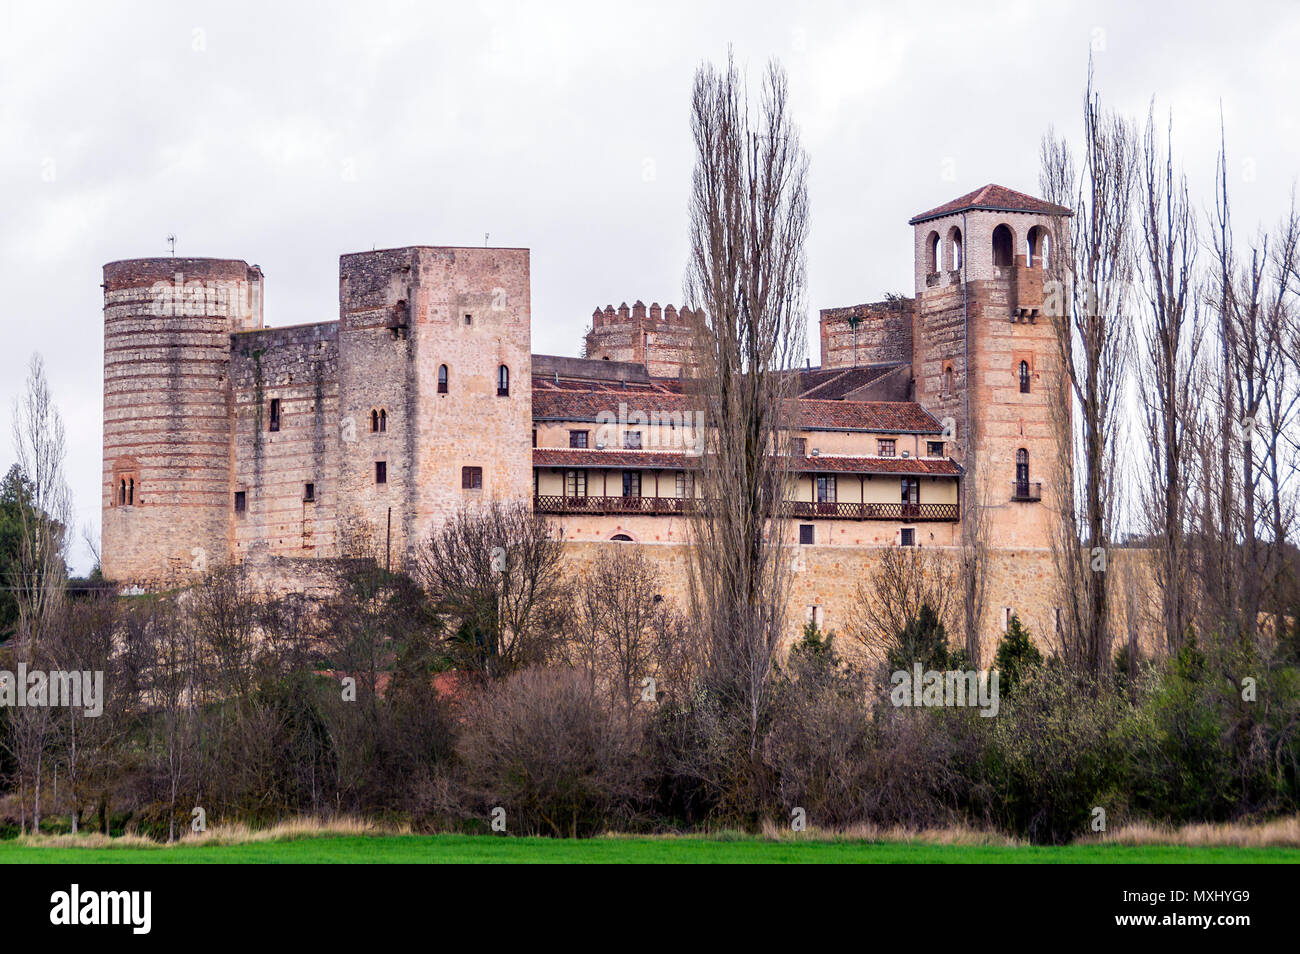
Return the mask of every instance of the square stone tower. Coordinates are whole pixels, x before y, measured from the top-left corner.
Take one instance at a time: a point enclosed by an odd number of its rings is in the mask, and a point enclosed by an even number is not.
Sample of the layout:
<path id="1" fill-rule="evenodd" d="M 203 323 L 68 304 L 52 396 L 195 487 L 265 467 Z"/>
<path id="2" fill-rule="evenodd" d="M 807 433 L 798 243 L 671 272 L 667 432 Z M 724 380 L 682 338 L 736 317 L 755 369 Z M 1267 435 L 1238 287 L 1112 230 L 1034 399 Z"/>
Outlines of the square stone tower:
<path id="1" fill-rule="evenodd" d="M 397 568 L 407 563 L 423 539 L 457 510 L 493 499 L 531 499 L 531 360 L 529 251 L 524 249 L 411 247 L 345 255 L 340 260 L 339 370 L 339 515 L 341 552 L 366 546 Z"/>
<path id="2" fill-rule="evenodd" d="M 1045 548 L 1051 546 L 1055 511 L 1051 496 L 1063 489 L 1053 428 L 1052 393 L 1061 386 L 1054 323 L 1043 312 L 1043 283 L 1056 236 L 1068 234 L 1060 225 L 1071 210 L 1000 186 L 991 184 L 910 219 L 915 235 L 915 313 L 913 369 L 916 400 L 949 425 L 948 450 L 966 469 L 964 501 L 988 508 L 987 543 L 995 547 Z"/>

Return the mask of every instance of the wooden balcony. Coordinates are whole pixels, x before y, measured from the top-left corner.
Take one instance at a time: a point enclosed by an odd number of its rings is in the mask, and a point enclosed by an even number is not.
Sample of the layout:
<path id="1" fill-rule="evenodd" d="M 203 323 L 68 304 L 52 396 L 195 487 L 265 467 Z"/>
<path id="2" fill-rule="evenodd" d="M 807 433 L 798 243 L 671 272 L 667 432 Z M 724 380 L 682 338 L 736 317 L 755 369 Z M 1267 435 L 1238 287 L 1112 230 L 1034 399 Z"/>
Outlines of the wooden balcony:
<path id="1" fill-rule="evenodd" d="M 959 518 L 959 504 L 909 503 L 869 503 L 789 501 L 782 506 L 782 515 L 794 519 L 882 520 L 908 522 L 956 522 Z M 621 515 L 626 514 L 680 515 L 692 512 L 697 501 L 690 498 L 622 497 L 578 497 L 543 495 L 534 497 L 534 510 L 541 513 L 560 514 Z"/>

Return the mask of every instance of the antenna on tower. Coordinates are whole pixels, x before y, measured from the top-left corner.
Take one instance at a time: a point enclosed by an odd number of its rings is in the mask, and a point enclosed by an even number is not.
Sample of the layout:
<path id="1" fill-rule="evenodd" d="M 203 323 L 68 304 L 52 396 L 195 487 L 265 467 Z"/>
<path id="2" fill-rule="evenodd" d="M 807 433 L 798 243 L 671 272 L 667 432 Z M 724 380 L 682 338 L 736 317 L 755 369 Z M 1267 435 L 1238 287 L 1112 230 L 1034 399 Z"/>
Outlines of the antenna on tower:
<path id="1" fill-rule="evenodd" d="M 484 247 L 488 246 L 489 237 L 490 233 L 485 232 L 484 243 Z"/>
<path id="2" fill-rule="evenodd" d="M 173 233 L 169 233 L 166 239 L 169 245 L 171 255 L 174 257 L 175 253 L 176 235 Z"/>

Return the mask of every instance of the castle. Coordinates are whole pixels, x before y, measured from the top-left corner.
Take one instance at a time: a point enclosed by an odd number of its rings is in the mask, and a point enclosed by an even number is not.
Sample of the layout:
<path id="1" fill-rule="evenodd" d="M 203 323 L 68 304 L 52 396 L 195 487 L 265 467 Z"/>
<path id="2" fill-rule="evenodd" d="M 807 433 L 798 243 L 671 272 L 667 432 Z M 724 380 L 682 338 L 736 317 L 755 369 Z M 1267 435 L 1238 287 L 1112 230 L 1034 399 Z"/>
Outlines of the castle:
<path id="1" fill-rule="evenodd" d="M 679 567 L 701 421 L 683 387 L 690 350 L 690 314 L 656 304 L 597 308 L 579 358 L 532 354 L 528 249 L 417 247 L 342 255 L 337 320 L 280 328 L 262 327 L 262 270 L 243 261 L 172 257 L 117 261 L 104 266 L 105 337 L 102 567 L 107 578 L 147 589 L 178 585 L 218 564 L 289 565 L 339 556 L 358 538 L 400 567 L 429 533 L 464 506 L 490 498 L 526 500 L 558 521 L 576 560 L 595 543 L 656 544 L 666 565 Z M 1051 626 L 1046 564 L 1053 526 L 1043 499 L 1061 480 L 1053 464 L 1050 397 L 1056 348 L 1051 322 L 1042 317 L 1044 264 L 1067 209 L 991 184 L 914 217 L 914 296 L 820 312 L 821 365 L 791 370 L 797 395 L 796 480 L 788 510 L 798 527 L 799 598 L 818 621 L 842 619 L 846 589 L 883 546 L 957 547 L 968 532 L 962 501 L 980 500 L 993 585 L 990 633 L 1014 610 L 1045 630 Z"/>

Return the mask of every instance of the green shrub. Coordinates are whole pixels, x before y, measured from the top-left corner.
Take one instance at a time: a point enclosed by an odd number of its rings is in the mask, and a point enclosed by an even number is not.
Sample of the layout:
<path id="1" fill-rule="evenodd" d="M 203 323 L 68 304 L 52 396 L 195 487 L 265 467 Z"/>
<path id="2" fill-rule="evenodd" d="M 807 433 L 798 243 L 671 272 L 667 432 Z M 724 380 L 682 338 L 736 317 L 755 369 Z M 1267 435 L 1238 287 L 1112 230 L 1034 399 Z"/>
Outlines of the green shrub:
<path id="1" fill-rule="evenodd" d="M 1042 654 L 1031 640 L 1029 631 L 1022 624 L 1018 616 L 1012 615 L 1008 629 L 998 644 L 995 657 L 995 667 L 1000 673 L 999 691 L 1002 698 L 1009 697 L 1017 685 L 1030 675 L 1030 670 L 1041 667 L 1043 660 Z"/>

